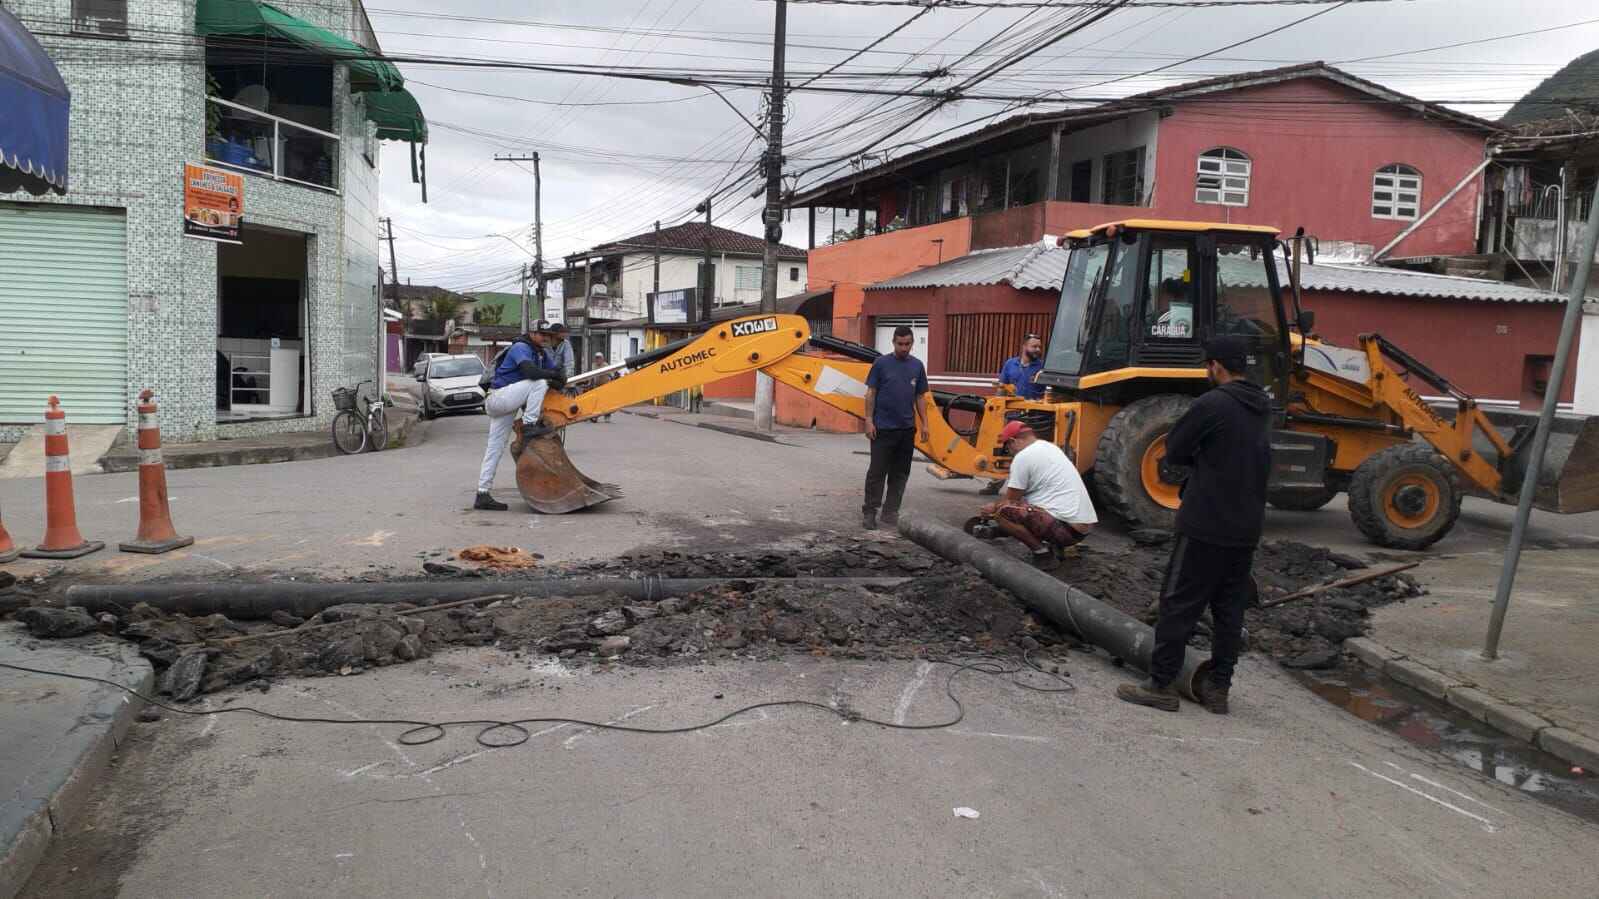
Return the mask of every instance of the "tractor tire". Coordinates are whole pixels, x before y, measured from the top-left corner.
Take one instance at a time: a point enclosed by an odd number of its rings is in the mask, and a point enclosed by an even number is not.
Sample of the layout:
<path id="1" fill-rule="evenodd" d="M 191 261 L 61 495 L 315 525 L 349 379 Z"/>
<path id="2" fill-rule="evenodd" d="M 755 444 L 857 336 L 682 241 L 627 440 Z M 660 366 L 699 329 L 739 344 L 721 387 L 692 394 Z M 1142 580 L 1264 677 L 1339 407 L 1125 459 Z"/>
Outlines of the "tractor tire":
<path id="1" fill-rule="evenodd" d="M 1158 460 L 1164 458 L 1164 437 L 1191 405 L 1192 397 L 1167 393 L 1141 399 L 1120 410 L 1109 422 L 1099 439 L 1093 473 L 1100 499 L 1106 507 L 1133 528 L 1174 529 L 1180 484 L 1160 480 Z"/>
<path id="2" fill-rule="evenodd" d="M 1285 488 L 1268 491 L 1267 501 L 1274 507 L 1281 510 L 1306 512 L 1319 510 L 1336 497 L 1339 491 L 1329 486 L 1318 489 L 1312 488 Z"/>
<path id="3" fill-rule="evenodd" d="M 1370 457 L 1354 471 L 1348 490 L 1350 515 L 1355 525 L 1368 539 L 1379 546 L 1416 551 L 1426 549 L 1449 533 L 1459 517 L 1463 496 L 1457 471 L 1445 457 L 1423 443 L 1388 447 Z"/>

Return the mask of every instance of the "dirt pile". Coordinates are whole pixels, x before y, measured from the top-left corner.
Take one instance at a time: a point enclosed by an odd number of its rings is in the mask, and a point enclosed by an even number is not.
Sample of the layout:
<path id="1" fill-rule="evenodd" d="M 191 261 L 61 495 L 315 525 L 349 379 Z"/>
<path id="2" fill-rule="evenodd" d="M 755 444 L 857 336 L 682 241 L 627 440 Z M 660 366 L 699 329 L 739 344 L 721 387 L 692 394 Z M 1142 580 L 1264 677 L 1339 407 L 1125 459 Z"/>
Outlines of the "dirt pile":
<path id="1" fill-rule="evenodd" d="M 1426 592 L 1408 574 L 1399 574 L 1322 593 L 1274 608 L 1250 608 L 1245 617 L 1251 651 L 1264 652 L 1292 667 L 1320 668 L 1335 665 L 1341 641 L 1365 633 L 1370 609 Z M 1164 577 L 1170 548 L 1139 545 L 1129 552 L 1106 553 L 1083 547 L 1078 557 L 1063 564 L 1056 576 L 1135 617 L 1153 622 L 1152 610 Z M 1262 601 L 1341 578 L 1367 566 L 1361 559 L 1290 541 L 1263 542 L 1255 556 L 1253 573 Z M 1208 622 L 1203 622 L 1192 645 L 1208 649 Z"/>
<path id="2" fill-rule="evenodd" d="M 75 609 L 30 612 L 25 620 L 41 636 L 98 631 L 136 642 L 162 673 L 161 691 L 180 699 L 240 684 L 267 686 L 275 676 L 347 674 L 424 657 L 452 645 L 494 645 L 508 650 L 630 665 L 774 656 L 795 651 L 855 658 L 945 657 L 978 652 L 1012 653 L 1069 643 L 1067 637 L 970 569 L 953 565 L 909 543 L 832 537 L 771 551 L 705 554 L 658 550 L 602 561 L 561 566 L 548 574 L 731 578 L 716 588 L 685 597 L 638 603 L 613 594 L 571 598 L 509 598 L 434 610 L 408 605 L 338 605 L 306 620 L 280 611 L 269 621 L 238 622 L 219 615 L 196 617 L 164 613 L 141 603 L 122 616 L 87 616 Z M 1327 592 L 1279 608 L 1249 610 L 1250 647 L 1298 668 L 1335 665 L 1339 642 L 1364 632 L 1369 609 L 1422 591 L 1401 574 Z M 1115 553 L 1082 546 L 1056 576 L 1136 617 L 1145 617 L 1160 590 L 1169 549 L 1142 545 Z M 1333 580 L 1361 566 L 1361 561 L 1300 543 L 1274 542 L 1260 547 L 1254 573 L 1263 599 Z M 908 579 L 893 589 L 846 584 L 816 587 L 737 578 L 851 577 L 900 575 Z M 494 577 L 515 597 L 516 579 L 504 574 L 433 566 L 443 577 Z M 1195 644 L 1205 647 L 1209 633 L 1203 624 Z"/>

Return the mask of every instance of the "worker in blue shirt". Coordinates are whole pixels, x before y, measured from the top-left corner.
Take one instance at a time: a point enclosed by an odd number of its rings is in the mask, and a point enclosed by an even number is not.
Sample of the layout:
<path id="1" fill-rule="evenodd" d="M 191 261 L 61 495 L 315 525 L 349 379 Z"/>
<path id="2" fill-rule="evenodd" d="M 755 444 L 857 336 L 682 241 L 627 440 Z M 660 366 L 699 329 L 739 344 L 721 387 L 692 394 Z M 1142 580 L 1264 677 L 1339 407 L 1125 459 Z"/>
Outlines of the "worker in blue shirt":
<path id="1" fill-rule="evenodd" d="M 1043 369 L 1043 348 L 1040 335 L 1030 333 L 1025 335 L 1020 354 L 1007 360 L 1002 367 L 996 382 L 1000 385 L 1012 385 L 1017 396 L 1029 400 L 1039 400 L 1043 398 L 1045 388 L 1035 383 L 1035 378 Z"/>
<path id="2" fill-rule="evenodd" d="M 881 355 L 873 363 L 866 379 L 865 430 L 871 445 L 863 508 L 863 527 L 869 531 L 877 528 L 881 508 L 881 522 L 892 526 L 896 524 L 917 441 L 925 445 L 930 441 L 924 400 L 929 387 L 923 362 L 910 354 L 915 335 L 909 327 L 899 326 L 893 333 L 893 352 Z"/>
<path id="3" fill-rule="evenodd" d="M 495 359 L 484 410 L 490 419 L 489 435 L 481 468 L 474 510 L 505 511 L 509 506 L 493 498 L 491 490 L 496 471 L 509 437 L 514 436 L 511 446 L 513 458 L 518 458 L 527 439 L 535 435 L 545 395 L 549 389 L 561 390 L 565 383 L 565 375 L 547 349 L 550 327 L 548 322 L 540 320 L 530 325 L 528 334 L 518 336 L 512 344 Z"/>

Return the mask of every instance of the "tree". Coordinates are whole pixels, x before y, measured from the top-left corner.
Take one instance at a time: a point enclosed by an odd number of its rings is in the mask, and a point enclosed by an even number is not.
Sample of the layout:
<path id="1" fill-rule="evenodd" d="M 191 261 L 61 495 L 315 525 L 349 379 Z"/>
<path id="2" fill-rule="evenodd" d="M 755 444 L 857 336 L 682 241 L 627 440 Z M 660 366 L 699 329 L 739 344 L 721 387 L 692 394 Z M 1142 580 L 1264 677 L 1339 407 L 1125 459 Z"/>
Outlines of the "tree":
<path id="1" fill-rule="evenodd" d="M 460 320 L 466 311 L 465 307 L 461 300 L 454 296 L 441 292 L 432 295 L 427 304 L 428 318 L 439 320 Z"/>
<path id="2" fill-rule="evenodd" d="M 496 325 L 501 324 L 504 314 L 505 304 L 489 304 L 479 303 L 476 308 L 476 319 L 479 324 Z"/>

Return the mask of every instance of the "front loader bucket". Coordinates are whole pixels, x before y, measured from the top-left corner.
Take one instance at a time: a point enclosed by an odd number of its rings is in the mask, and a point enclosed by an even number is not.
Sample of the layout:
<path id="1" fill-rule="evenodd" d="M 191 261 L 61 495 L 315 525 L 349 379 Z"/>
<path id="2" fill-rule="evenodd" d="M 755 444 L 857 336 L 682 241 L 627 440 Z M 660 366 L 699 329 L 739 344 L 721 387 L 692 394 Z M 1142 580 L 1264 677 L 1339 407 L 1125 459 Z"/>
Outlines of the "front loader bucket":
<path id="1" fill-rule="evenodd" d="M 529 439 L 517 463 L 516 475 L 519 492 L 534 510 L 547 514 L 563 514 L 603 503 L 623 496 L 620 487 L 590 479 L 577 470 L 567 455 L 562 444 L 553 433 Z"/>
<path id="2" fill-rule="evenodd" d="M 1568 514 L 1599 510 L 1599 418 L 1563 414 L 1556 417 L 1538 477 L 1535 505 L 1542 510 Z M 1502 490 L 1505 501 L 1514 502 L 1529 466 L 1532 431 L 1537 419 L 1536 413 L 1496 411 L 1487 414 L 1516 448 L 1516 453 L 1502 469 L 1505 476 Z"/>

